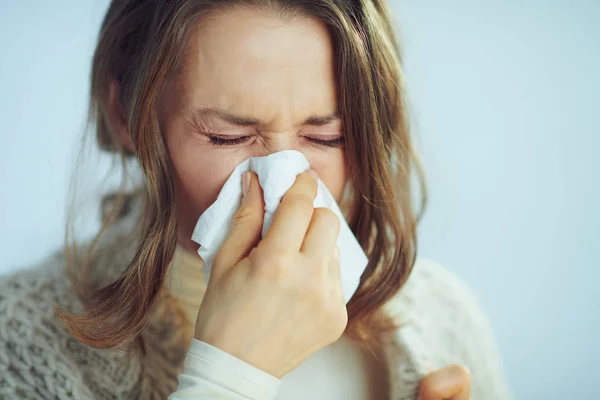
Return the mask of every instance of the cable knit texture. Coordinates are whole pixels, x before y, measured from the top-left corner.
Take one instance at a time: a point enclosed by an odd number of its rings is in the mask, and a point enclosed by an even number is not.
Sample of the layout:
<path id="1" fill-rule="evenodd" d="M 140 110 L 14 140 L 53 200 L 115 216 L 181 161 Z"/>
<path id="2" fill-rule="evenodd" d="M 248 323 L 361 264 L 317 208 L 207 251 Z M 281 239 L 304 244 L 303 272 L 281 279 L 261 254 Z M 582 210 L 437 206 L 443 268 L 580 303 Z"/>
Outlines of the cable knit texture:
<path id="1" fill-rule="evenodd" d="M 177 388 L 177 376 L 181 371 L 190 340 L 179 327 L 187 319 L 174 303 L 166 302 L 155 312 L 143 334 L 145 355 L 116 349 L 95 349 L 82 344 L 68 334 L 53 312 L 53 302 L 73 310 L 81 310 L 81 306 L 66 275 L 64 256 L 58 252 L 41 265 L 1 278 L 0 289 L 0 399 L 164 399 Z M 511 398 L 506 384 L 489 322 L 474 297 L 463 283 L 441 267 L 429 261 L 419 260 L 409 280 L 396 297 L 386 305 L 386 310 L 402 324 L 402 328 L 386 339 L 385 355 L 389 376 L 389 398 L 393 400 L 416 399 L 419 380 L 428 373 L 427 365 L 435 369 L 451 364 L 460 363 L 468 366 L 472 374 L 472 400 L 503 400 Z M 93 267 L 99 284 L 115 278 L 134 256 L 135 242 L 128 233 L 126 219 L 111 229 L 104 241 L 124 243 L 119 250 L 106 252 L 94 260 Z"/>

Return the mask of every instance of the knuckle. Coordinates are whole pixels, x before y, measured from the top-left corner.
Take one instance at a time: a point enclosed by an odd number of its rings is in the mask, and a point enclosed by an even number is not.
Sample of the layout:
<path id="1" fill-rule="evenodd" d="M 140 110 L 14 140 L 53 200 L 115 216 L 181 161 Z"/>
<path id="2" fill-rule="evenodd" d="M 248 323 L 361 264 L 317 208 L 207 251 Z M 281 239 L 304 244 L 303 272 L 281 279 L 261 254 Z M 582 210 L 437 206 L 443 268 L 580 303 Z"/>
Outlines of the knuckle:
<path id="1" fill-rule="evenodd" d="M 254 223 L 258 221 L 262 218 L 261 210 L 253 207 L 247 207 L 243 206 L 238 209 L 234 215 L 233 219 L 233 223 L 236 225 L 248 224 L 249 223 Z"/>
<path id="2" fill-rule="evenodd" d="M 314 205 L 313 207 L 314 198 L 304 193 L 297 193 L 292 196 L 292 201 L 295 212 L 299 213 L 300 215 L 307 216 L 311 216 L 314 211 Z"/>
<path id="3" fill-rule="evenodd" d="M 258 266 L 261 265 L 262 253 L 259 243 L 259 246 L 256 247 L 251 250 L 248 255 L 247 258 L 252 266 L 252 269 L 254 269 Z"/>
<path id="4" fill-rule="evenodd" d="M 255 248 L 250 253 L 249 258 L 254 266 L 253 270 L 256 276 L 269 281 L 278 282 L 284 280 L 287 275 L 287 267 L 290 263 L 286 254 L 282 252 L 275 253 L 273 252 L 268 252 L 263 249 Z"/>
<path id="5" fill-rule="evenodd" d="M 330 226 L 333 229 L 339 231 L 340 227 L 340 221 L 338 217 L 331 209 L 322 207 L 324 208 L 315 208 L 316 217 L 324 220 L 326 226 Z"/>

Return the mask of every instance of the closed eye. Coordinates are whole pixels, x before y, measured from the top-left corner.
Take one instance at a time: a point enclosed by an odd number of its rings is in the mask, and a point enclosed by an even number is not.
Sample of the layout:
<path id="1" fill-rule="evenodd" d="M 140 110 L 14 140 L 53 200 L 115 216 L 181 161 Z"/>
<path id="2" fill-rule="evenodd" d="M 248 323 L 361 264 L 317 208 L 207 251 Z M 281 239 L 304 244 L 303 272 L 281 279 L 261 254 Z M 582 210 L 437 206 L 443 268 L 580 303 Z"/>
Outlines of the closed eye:
<path id="1" fill-rule="evenodd" d="M 211 135 L 209 137 L 211 143 L 218 146 L 231 146 L 241 144 L 247 141 L 252 137 L 250 136 L 243 136 L 230 139 L 227 139 L 221 136 Z"/>
<path id="2" fill-rule="evenodd" d="M 209 135 L 210 142 L 217 146 L 232 146 L 242 144 L 248 141 L 252 137 L 248 135 L 246 136 L 237 137 L 229 139 L 222 136 L 214 135 Z M 304 138 L 310 142 L 318 145 L 330 147 L 339 147 L 343 146 L 345 142 L 345 138 L 342 136 L 332 139 L 322 139 L 311 137 L 305 136 Z"/>
<path id="3" fill-rule="evenodd" d="M 320 145 L 331 147 L 339 147 L 343 146 L 345 142 L 345 136 L 341 136 L 336 138 L 327 140 L 310 137 L 305 137 L 307 140 L 313 143 Z"/>

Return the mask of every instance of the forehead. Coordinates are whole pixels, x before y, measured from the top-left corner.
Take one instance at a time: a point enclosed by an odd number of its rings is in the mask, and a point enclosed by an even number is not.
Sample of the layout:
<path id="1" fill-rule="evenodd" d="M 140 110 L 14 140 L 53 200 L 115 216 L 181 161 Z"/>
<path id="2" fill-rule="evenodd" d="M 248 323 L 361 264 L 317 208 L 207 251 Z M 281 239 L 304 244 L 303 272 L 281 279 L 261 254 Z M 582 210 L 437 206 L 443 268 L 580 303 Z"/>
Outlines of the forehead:
<path id="1" fill-rule="evenodd" d="M 231 8 L 209 17 L 190 39 L 180 81 L 179 89 L 189 107 L 214 107 L 245 115 L 251 115 L 265 121 L 280 118 L 303 118 L 305 114 L 322 114 L 336 109 L 336 97 L 332 41 L 326 26 L 318 20 L 310 18 L 296 18 L 292 20 L 284 20 L 274 13 L 252 8 Z"/>

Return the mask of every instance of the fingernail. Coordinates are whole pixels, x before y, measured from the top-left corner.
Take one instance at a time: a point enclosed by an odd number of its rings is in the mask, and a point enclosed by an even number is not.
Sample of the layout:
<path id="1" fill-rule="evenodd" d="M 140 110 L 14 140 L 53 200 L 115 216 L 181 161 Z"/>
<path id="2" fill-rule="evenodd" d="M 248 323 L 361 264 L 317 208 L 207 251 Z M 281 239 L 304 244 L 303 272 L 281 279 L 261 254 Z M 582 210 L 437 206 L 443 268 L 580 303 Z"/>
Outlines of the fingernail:
<path id="1" fill-rule="evenodd" d="M 315 180 L 318 180 L 318 176 L 316 172 L 316 171 L 312 170 L 314 169 L 309 169 L 308 172 Z"/>
<path id="2" fill-rule="evenodd" d="M 242 189 L 243 197 L 245 197 L 248 192 L 250 187 L 251 173 L 252 172 L 247 171 L 246 173 L 245 171 L 242 177 Z"/>

